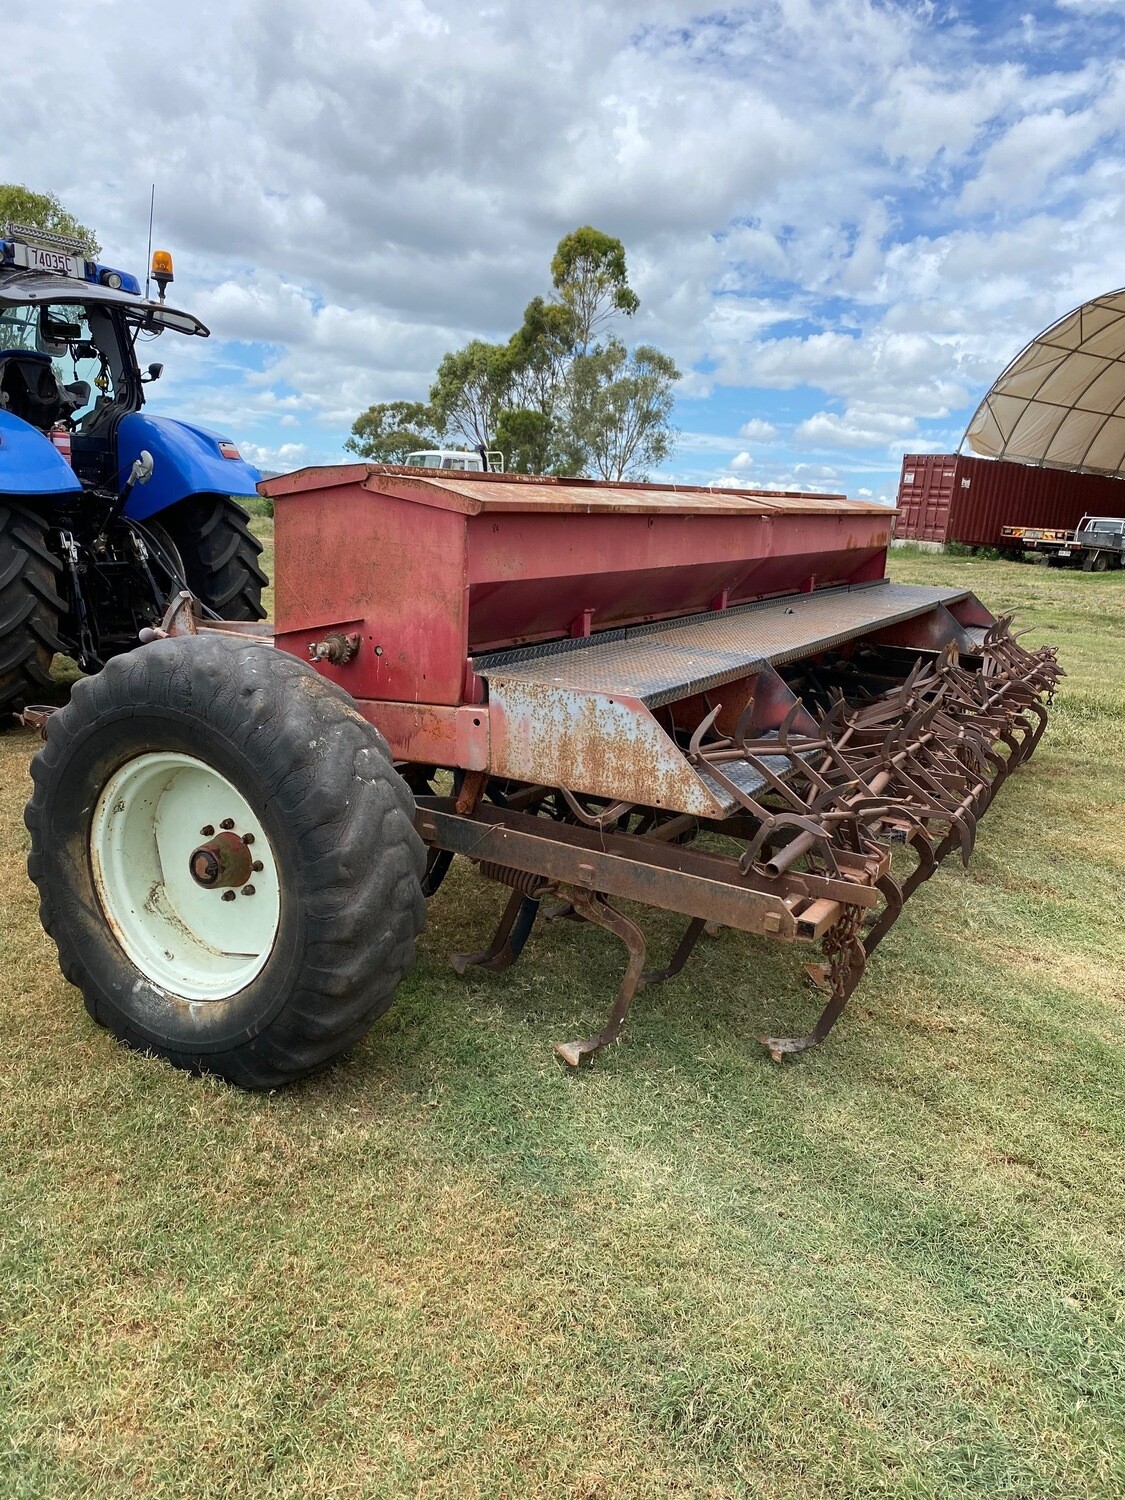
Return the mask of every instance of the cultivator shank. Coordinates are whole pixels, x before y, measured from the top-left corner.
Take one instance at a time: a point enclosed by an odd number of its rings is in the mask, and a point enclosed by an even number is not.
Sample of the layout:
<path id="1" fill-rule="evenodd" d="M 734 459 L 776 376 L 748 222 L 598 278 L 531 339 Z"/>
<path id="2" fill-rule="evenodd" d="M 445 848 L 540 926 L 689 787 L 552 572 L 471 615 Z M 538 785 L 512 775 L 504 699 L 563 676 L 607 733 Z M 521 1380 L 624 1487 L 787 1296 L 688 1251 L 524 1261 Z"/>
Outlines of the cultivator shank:
<path id="1" fill-rule="evenodd" d="M 797 866 L 837 872 L 840 849 L 876 858 L 897 844 L 910 848 L 915 867 L 900 881 L 887 867 L 874 882 L 884 901 L 878 914 L 847 903 L 822 940 L 823 964 L 805 966 L 810 978 L 831 996 L 818 1022 L 806 1036 L 761 1038 L 775 1059 L 822 1042 L 862 976 L 869 957 L 903 911 L 906 901 L 952 851 L 968 865 L 979 821 L 1007 776 L 1033 752 L 1043 732 L 1059 671 L 1052 648 L 1029 654 L 1011 634 L 1007 618 L 986 630 L 974 670 L 962 665 L 956 645 L 948 644 L 933 662 L 917 660 L 900 686 L 878 693 L 851 699 L 834 683 L 828 702 L 817 705 L 814 725 L 797 698 L 775 735 L 748 741 L 740 723 L 730 738 L 706 738 L 707 720 L 693 738 L 692 755 L 735 796 L 758 825 L 739 864 L 777 876 Z M 722 774 L 721 765 L 733 759 L 755 770 L 771 794 L 755 800 Z"/>
<path id="2" fill-rule="evenodd" d="M 882 659 L 880 673 L 825 662 L 812 673 L 810 705 L 795 695 L 775 730 L 752 732 L 759 694 L 753 693 L 728 735 L 716 732 L 723 704 L 711 706 L 682 746 L 685 759 L 730 798 L 729 816 L 702 818 L 539 786 L 489 780 L 479 808 L 458 814 L 452 798 L 421 797 L 418 827 L 430 846 L 478 856 L 481 873 L 514 889 L 492 943 L 479 953 L 455 955 L 455 968 L 505 969 L 518 958 L 547 897 L 566 887 L 570 897 L 547 914 L 580 918 L 614 933 L 629 951 L 626 972 L 607 1023 L 594 1038 L 558 1044 L 560 1056 L 575 1065 L 617 1038 L 636 992 L 680 973 L 705 930 L 730 925 L 780 938 L 820 942 L 822 962 L 805 966 L 809 978 L 829 995 L 820 1019 L 804 1036 L 760 1038 L 775 1060 L 821 1043 L 838 1019 L 873 953 L 918 887 L 955 851 L 967 865 L 980 819 L 1008 775 L 1034 752 L 1059 673 L 1053 650 L 1025 651 L 1003 619 L 983 632 L 978 653 L 966 659 L 953 644 L 912 665 L 897 685 L 877 691 L 890 664 Z M 606 900 L 609 894 L 692 914 L 684 936 L 666 968 L 647 970 L 645 940 L 639 928 Z M 765 700 L 778 701 L 780 681 L 765 667 L 759 674 Z M 891 867 L 896 846 L 914 856 L 908 873 Z M 708 853 L 687 848 L 701 835 L 710 835 Z"/>

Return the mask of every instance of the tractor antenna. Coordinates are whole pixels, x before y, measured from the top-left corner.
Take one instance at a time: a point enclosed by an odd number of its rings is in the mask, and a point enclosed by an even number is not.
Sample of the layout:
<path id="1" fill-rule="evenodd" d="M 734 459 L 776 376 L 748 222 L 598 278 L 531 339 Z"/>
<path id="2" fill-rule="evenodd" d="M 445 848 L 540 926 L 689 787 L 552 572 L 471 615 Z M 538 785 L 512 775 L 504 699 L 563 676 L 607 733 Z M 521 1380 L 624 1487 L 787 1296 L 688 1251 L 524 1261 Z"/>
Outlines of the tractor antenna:
<path id="1" fill-rule="evenodd" d="M 147 301 L 150 296 L 152 245 L 155 194 L 155 183 L 151 185 L 150 202 L 150 210 L 148 226 L 148 240 L 146 262 L 148 269 L 146 276 L 145 297 Z"/>

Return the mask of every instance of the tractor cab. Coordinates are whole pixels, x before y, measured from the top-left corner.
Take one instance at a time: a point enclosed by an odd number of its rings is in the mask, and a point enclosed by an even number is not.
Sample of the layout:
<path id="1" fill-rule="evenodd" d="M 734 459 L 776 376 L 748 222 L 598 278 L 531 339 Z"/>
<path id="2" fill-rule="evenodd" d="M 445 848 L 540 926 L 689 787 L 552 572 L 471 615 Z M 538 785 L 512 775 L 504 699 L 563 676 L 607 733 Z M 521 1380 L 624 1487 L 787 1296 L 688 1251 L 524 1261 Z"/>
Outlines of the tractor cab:
<path id="1" fill-rule="evenodd" d="M 131 368 L 133 347 L 119 339 L 112 317 L 98 306 L 42 302 L 0 304 L 0 408 L 49 437 L 57 428 L 70 434 L 74 471 L 96 483 L 110 459 L 112 417 L 137 409 L 141 403 L 139 373 Z"/>
<path id="2" fill-rule="evenodd" d="M 69 452 L 71 465 L 84 488 L 113 483 L 118 467 L 115 439 L 118 419 L 144 407 L 143 385 L 159 377 L 164 365 L 154 361 L 141 368 L 137 352 L 168 328 L 187 334 L 206 337 L 209 331 L 198 319 L 143 296 L 136 277 L 87 258 L 82 242 L 9 225 L 0 241 L 0 412 L 7 411 L 45 435 L 56 434 L 55 444 Z"/>
<path id="3" fill-rule="evenodd" d="M 147 358 L 152 341 L 167 331 L 207 338 L 209 330 L 197 317 L 164 301 L 174 271 L 168 251 L 156 251 L 151 270 L 160 295 L 151 298 L 135 276 L 97 261 L 85 243 L 10 224 L 0 228 L 0 662 L 18 662 L 10 671 L 0 666 L 0 708 L 26 700 L 32 690 L 47 686 L 51 655 L 61 649 L 91 672 L 136 643 L 139 630 L 160 620 L 170 592 L 202 584 L 209 607 L 227 609 L 229 599 L 245 619 L 261 618 L 259 546 L 247 529 L 247 515 L 235 498 L 254 496 L 260 476 L 226 435 L 145 411 L 145 388 L 163 373 L 163 364 Z M 4 621 L 12 621 L 18 640 L 5 639 Z M 4 578 L 19 597 L 4 598 Z M 36 563 L 24 544 L 34 536 Z"/>

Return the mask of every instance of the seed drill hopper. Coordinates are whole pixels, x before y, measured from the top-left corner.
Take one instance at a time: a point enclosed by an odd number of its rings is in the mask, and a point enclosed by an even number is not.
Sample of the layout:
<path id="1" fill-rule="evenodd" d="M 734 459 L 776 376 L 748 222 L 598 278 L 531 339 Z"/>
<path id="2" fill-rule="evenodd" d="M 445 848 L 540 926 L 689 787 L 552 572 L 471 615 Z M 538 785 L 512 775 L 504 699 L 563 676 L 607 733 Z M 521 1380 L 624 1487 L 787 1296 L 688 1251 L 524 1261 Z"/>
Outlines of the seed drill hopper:
<path id="1" fill-rule="evenodd" d="M 799 947 L 824 1008 L 806 1035 L 761 1037 L 775 1061 L 823 1041 L 906 902 L 949 854 L 968 861 L 981 818 L 1003 782 L 1036 748 L 1060 671 L 1051 648 L 1029 649 L 968 590 L 901 585 L 884 577 L 892 513 L 838 496 L 621 484 L 354 465 L 300 471 L 262 486 L 276 501 L 275 631 L 209 619 L 190 595 L 178 595 L 147 644 L 75 688 L 71 705 L 47 719 L 28 816 L 45 924 L 94 1016 L 130 1043 L 254 1088 L 303 1076 L 354 1042 L 389 1004 L 431 899 L 458 854 L 508 893 L 496 933 L 480 951 L 453 955 L 455 969 L 503 970 L 517 960 L 539 919 L 566 917 L 607 929 L 627 950 L 624 978 L 600 1031 L 555 1046 L 574 1067 L 617 1040 L 636 992 L 680 973 L 703 932 L 727 928 Z M 650 964 L 642 930 L 620 901 L 682 914 L 683 938 L 662 964 Z"/>

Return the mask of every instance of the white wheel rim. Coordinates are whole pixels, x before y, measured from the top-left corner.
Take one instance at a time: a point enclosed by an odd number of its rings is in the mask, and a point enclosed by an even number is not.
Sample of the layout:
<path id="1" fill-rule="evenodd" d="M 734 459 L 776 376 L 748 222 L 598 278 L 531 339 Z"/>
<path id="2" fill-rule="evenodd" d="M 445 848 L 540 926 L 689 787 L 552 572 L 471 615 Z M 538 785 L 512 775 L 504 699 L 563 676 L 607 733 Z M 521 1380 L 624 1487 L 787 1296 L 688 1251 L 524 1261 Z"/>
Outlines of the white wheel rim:
<path id="1" fill-rule="evenodd" d="M 222 1000 L 245 988 L 263 969 L 275 945 L 280 917 L 280 896 L 275 856 L 259 820 L 230 781 L 199 759 L 184 754 L 160 752 L 138 755 L 116 771 L 100 794 L 91 824 L 90 851 L 95 888 L 106 917 L 126 955 L 147 978 L 165 990 L 189 1000 Z M 208 841 L 208 833 L 229 828 L 247 843 L 255 865 L 248 881 L 239 887 L 204 888 L 193 878 L 189 861 L 193 852 Z"/>

